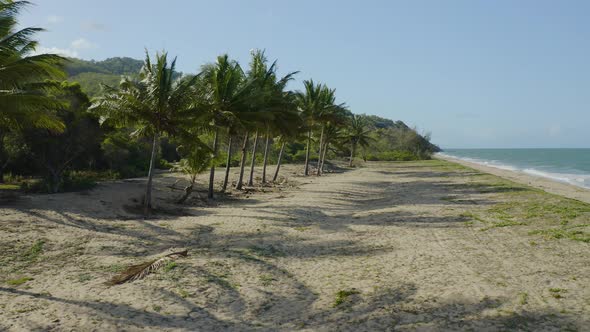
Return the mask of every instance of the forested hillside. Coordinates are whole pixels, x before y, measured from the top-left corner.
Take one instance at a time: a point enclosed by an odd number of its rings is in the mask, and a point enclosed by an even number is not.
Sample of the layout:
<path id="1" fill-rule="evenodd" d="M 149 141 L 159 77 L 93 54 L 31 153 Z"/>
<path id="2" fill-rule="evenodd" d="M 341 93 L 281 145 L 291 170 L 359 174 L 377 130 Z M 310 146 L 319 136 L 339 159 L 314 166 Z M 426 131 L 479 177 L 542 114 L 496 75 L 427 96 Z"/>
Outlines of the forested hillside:
<path id="1" fill-rule="evenodd" d="M 68 62 L 66 63 L 65 70 L 68 76 L 68 80 L 80 83 L 83 91 L 91 97 L 97 96 L 101 93 L 100 83 L 106 84 L 112 86 L 116 86 L 121 79 L 121 75 L 136 75 L 142 66 L 144 61 L 137 60 L 127 57 L 114 57 L 102 61 L 84 60 L 73 58 L 68 58 Z"/>

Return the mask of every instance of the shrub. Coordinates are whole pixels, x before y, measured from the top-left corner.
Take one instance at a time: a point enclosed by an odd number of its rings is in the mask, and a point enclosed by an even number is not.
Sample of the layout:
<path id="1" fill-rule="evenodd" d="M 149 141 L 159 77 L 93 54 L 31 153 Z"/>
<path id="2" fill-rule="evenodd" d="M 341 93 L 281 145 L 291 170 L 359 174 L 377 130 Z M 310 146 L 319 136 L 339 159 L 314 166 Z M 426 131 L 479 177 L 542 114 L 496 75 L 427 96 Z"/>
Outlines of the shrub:
<path id="1" fill-rule="evenodd" d="M 420 156 L 411 152 L 407 151 L 388 151 L 386 152 L 381 152 L 374 154 L 367 154 L 367 160 L 372 161 L 413 161 L 417 160 L 430 159 L 425 156 Z"/>
<path id="2" fill-rule="evenodd" d="M 159 159 L 156 165 L 156 169 L 167 170 L 171 169 L 175 166 L 174 165 L 165 159 Z"/>
<path id="3" fill-rule="evenodd" d="M 110 170 L 105 172 L 89 171 L 70 171 L 65 174 L 59 186 L 59 192 L 65 192 L 86 190 L 94 188 L 97 184 L 98 181 L 114 180 L 120 178 L 120 174 Z M 39 178 L 35 179 L 25 179 L 20 182 L 20 187 L 24 192 L 31 193 L 51 193 L 51 187 L 48 179 Z"/>

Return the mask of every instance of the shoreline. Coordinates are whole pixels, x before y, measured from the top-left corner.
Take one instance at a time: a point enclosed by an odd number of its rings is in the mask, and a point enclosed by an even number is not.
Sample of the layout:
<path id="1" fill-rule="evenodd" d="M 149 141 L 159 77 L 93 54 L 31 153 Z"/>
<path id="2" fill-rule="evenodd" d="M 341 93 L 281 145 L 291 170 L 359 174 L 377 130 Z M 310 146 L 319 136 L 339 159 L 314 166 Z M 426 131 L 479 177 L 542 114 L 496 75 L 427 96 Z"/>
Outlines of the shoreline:
<path id="1" fill-rule="evenodd" d="M 448 156 L 435 155 L 434 158 L 455 163 L 503 178 L 509 180 L 543 190 L 549 193 L 559 195 L 568 198 L 578 200 L 583 202 L 590 203 L 590 190 L 585 188 L 539 176 L 536 176 L 522 172 L 508 170 L 467 161 Z"/>

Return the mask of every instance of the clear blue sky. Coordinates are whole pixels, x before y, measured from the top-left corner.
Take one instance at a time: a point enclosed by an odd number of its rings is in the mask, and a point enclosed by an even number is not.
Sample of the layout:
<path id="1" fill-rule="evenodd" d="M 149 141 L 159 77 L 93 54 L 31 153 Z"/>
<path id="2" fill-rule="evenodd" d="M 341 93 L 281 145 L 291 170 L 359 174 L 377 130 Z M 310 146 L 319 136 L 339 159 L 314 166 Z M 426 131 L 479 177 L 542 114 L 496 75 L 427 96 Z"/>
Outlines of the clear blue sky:
<path id="1" fill-rule="evenodd" d="M 337 90 L 339 101 L 346 102 L 355 113 L 368 113 L 403 121 L 422 130 L 432 132 L 433 141 L 443 147 L 590 147 L 590 1 L 556 1 L 534 0 L 477 1 L 473 0 L 427 1 L 278 1 L 198 1 L 180 0 L 166 1 L 136 0 L 38 0 L 21 18 L 22 24 L 44 27 L 49 31 L 38 36 L 44 49 L 58 50 L 86 59 L 102 59 L 115 56 L 142 58 L 145 46 L 152 51 L 164 49 L 179 57 L 179 68 L 185 72 L 196 72 L 200 65 L 226 52 L 246 66 L 251 48 L 265 48 L 270 58 L 278 58 L 281 71 L 300 70 L 299 80 L 292 88 L 299 88 L 301 80 L 309 78 L 326 83 Z"/>

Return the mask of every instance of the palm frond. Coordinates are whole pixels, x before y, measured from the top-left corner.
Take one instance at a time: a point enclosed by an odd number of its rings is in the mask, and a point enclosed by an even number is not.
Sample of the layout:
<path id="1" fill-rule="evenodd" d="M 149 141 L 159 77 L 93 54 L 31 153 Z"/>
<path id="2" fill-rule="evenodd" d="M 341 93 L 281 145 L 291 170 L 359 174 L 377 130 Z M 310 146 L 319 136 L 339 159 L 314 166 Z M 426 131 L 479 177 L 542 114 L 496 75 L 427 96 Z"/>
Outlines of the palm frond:
<path id="1" fill-rule="evenodd" d="M 166 264 L 179 258 L 188 256 L 188 250 L 179 251 L 170 253 L 160 258 L 139 264 L 130 266 L 124 271 L 117 275 L 105 283 L 106 285 L 111 286 L 119 285 L 128 282 L 130 282 L 141 279 L 145 277 L 151 273 L 157 270 Z"/>

